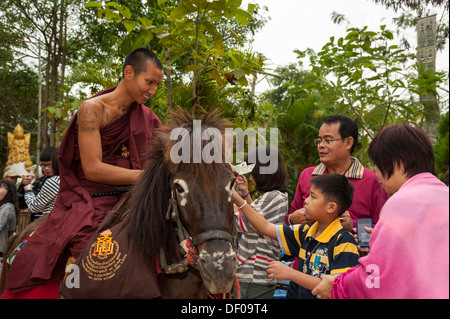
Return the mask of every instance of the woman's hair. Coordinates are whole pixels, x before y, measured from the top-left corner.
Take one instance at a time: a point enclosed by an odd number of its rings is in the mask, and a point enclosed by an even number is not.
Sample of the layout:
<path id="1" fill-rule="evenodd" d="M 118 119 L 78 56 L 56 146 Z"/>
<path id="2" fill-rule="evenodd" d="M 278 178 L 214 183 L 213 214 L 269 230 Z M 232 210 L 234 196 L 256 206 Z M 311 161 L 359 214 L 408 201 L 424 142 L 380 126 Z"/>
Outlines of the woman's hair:
<path id="1" fill-rule="evenodd" d="M 276 148 L 268 146 L 259 146 L 254 149 L 249 151 L 248 155 L 245 159 L 248 165 L 256 164 L 251 173 L 255 182 L 255 187 L 258 192 L 266 192 L 276 190 L 283 192 L 287 192 L 287 172 L 280 153 Z M 271 174 L 265 174 L 261 168 L 265 167 L 267 168 L 272 165 L 276 165 L 276 171 Z"/>
<path id="2" fill-rule="evenodd" d="M 0 202 L 0 206 L 1 206 L 6 203 L 10 203 L 13 204 L 16 212 L 17 216 L 20 210 L 18 206 L 18 202 L 17 191 L 15 184 L 13 182 L 6 180 L 0 179 L 0 186 L 5 186 L 7 190 L 7 194 L 5 196 Z"/>
<path id="3" fill-rule="evenodd" d="M 46 147 L 40 154 L 40 162 L 47 162 L 52 160 L 52 154 L 55 148 L 53 147 Z"/>
<path id="4" fill-rule="evenodd" d="M 427 172 L 437 175 L 435 169 L 435 157 L 432 145 L 427 135 L 421 128 L 405 123 L 403 124 L 393 124 L 382 129 L 376 136 L 370 145 L 369 150 L 369 156 L 385 178 L 390 178 L 394 172 L 395 165 L 403 164 L 405 173 L 408 177 Z"/>

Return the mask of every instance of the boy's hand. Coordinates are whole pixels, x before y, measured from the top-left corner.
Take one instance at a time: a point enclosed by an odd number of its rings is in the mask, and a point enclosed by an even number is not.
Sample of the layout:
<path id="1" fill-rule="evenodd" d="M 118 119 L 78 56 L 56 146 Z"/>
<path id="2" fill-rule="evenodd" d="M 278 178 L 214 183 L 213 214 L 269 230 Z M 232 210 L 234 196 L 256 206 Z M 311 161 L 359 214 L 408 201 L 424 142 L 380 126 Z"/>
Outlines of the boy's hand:
<path id="1" fill-rule="evenodd" d="M 242 195 L 245 195 L 249 193 L 248 187 L 248 183 L 246 178 L 242 175 L 238 175 L 236 178 L 235 188 L 240 191 Z"/>
<path id="2" fill-rule="evenodd" d="M 278 262 L 271 262 L 268 267 L 267 270 L 268 278 L 270 279 L 291 280 L 291 279 L 290 275 L 293 270 L 292 268 L 282 263 L 277 261 Z"/>

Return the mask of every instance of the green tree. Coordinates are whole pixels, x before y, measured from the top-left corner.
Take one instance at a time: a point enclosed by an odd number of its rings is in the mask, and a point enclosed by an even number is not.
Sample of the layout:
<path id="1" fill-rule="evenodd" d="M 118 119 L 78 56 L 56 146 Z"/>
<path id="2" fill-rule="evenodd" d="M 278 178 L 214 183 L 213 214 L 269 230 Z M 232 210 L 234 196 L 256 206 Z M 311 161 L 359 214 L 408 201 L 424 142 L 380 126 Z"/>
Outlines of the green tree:
<path id="1" fill-rule="evenodd" d="M 166 83 L 168 91 L 168 104 L 172 106 L 173 86 L 172 75 L 177 72 L 185 77 L 185 73 L 190 73 L 192 93 L 190 103 L 193 109 L 207 109 L 209 105 L 206 101 L 207 92 L 211 92 L 212 83 L 219 85 L 218 90 L 225 87 L 230 83 L 234 84 L 238 83 L 242 86 L 248 85 L 247 76 L 254 75 L 256 71 L 260 71 L 262 62 L 261 58 L 250 51 L 246 51 L 234 46 L 237 42 L 229 40 L 233 37 L 239 43 L 244 38 L 230 27 L 237 25 L 232 23 L 227 24 L 226 20 L 238 22 L 241 27 L 246 26 L 252 18 L 252 13 L 257 9 L 257 5 L 249 4 L 247 10 L 240 9 L 243 0 L 217 0 L 213 1 L 199 0 L 183 0 L 179 1 L 157 0 L 157 6 L 161 12 L 167 13 L 167 19 L 155 25 L 154 21 L 145 16 L 134 16 L 128 7 L 115 2 L 110 2 L 103 5 L 98 2 L 89 2 L 85 6 L 98 8 L 98 15 L 103 16 L 109 21 L 121 21 L 129 34 L 125 38 L 121 45 L 127 51 L 143 46 L 156 37 L 163 48 L 161 54 L 166 65 Z"/>
<path id="2" fill-rule="evenodd" d="M 389 124 L 405 121 L 410 121 L 416 123 L 426 123 L 427 113 L 417 96 L 421 92 L 428 92 L 437 95 L 436 87 L 446 79 L 443 73 L 428 71 L 422 71 L 420 67 L 414 64 L 414 56 L 408 54 L 397 46 L 389 43 L 394 39 L 394 35 L 382 25 L 379 31 L 371 31 L 366 27 L 360 28 L 349 28 L 346 36 L 338 39 L 332 37 L 317 55 L 313 50 L 297 51 L 299 58 L 309 56 L 311 67 L 311 76 L 305 78 L 304 83 L 298 88 L 308 90 L 323 97 L 317 107 L 324 110 L 332 108 L 335 113 L 348 115 L 358 123 L 361 130 L 361 145 L 356 154 L 365 163 L 370 163 L 367 154 L 367 147 L 374 136 L 380 129 Z M 421 72 L 422 76 L 417 75 Z"/>
<path id="3" fill-rule="evenodd" d="M 82 0 L 53 0 L 49 1 L 39 0 L 29 0 L 25 1 L 13 0 L 4 0 L 1 7 L 2 17 L 0 24 L 0 29 L 11 30 L 17 40 L 16 43 L 9 43 L 12 53 L 11 57 L 14 61 L 19 60 L 38 61 L 39 45 L 41 49 L 41 56 L 43 79 L 42 106 L 43 112 L 41 132 L 36 132 L 42 139 L 42 147 L 58 144 L 57 131 L 62 119 L 67 115 L 68 109 L 63 106 L 67 103 L 66 77 L 70 60 L 77 52 L 83 42 L 84 31 L 77 18 L 82 12 L 78 10 Z M 33 104 L 38 105 L 37 101 Z"/>
<path id="4" fill-rule="evenodd" d="M 437 129 L 439 138 L 438 142 L 434 145 L 434 149 L 436 158 L 436 170 L 440 179 L 444 182 L 445 174 L 449 167 L 449 113 L 447 112 L 441 119 L 441 121 Z"/>

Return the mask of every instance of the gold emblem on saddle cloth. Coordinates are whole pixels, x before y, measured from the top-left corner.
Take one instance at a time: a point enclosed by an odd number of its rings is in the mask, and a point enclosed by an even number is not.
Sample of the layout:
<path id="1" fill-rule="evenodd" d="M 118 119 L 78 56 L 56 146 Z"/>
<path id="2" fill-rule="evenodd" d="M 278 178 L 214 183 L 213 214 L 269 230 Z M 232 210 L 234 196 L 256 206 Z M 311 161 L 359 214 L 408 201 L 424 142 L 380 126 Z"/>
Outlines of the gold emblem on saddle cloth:
<path id="1" fill-rule="evenodd" d="M 112 233 L 109 229 L 104 231 L 103 231 L 97 239 L 94 249 L 92 253 L 92 256 L 99 258 L 100 260 L 104 260 L 105 259 L 110 255 L 114 253 L 114 246 L 115 244 L 112 239 Z"/>
<path id="2" fill-rule="evenodd" d="M 82 268 L 90 280 L 97 281 L 102 281 L 111 279 L 115 277 L 116 273 L 126 260 L 127 254 L 120 251 L 119 242 L 113 238 L 112 230 L 108 229 L 99 234 L 96 241 L 93 242 L 90 248 L 89 253 L 84 256 L 81 261 Z"/>

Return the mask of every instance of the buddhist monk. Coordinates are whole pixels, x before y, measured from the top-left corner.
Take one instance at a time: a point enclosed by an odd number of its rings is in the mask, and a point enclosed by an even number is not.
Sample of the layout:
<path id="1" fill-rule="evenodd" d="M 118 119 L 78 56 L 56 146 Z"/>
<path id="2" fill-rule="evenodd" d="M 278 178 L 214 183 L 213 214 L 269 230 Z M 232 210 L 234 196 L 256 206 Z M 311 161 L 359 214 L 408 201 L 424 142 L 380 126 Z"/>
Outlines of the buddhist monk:
<path id="1" fill-rule="evenodd" d="M 66 131 L 58 156 L 61 180 L 59 193 L 53 210 L 10 262 L 11 266 L 2 298 L 58 298 L 58 282 L 63 278 L 66 264 L 69 257 L 77 258 L 106 215 L 119 201 L 121 193 L 113 186 L 134 184 L 142 172 L 151 137 L 155 130 L 163 126 L 152 110 L 143 105 L 156 91 L 163 78 L 163 67 L 157 56 L 150 49 L 137 49 L 129 54 L 124 63 L 123 76 L 118 86 L 102 92 L 82 103 Z"/>

